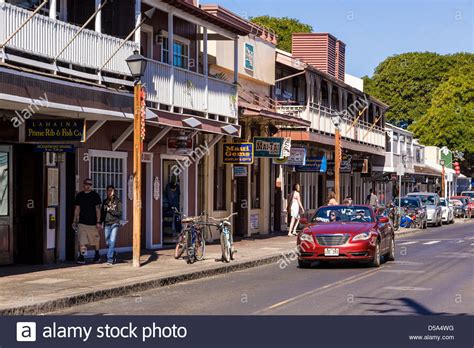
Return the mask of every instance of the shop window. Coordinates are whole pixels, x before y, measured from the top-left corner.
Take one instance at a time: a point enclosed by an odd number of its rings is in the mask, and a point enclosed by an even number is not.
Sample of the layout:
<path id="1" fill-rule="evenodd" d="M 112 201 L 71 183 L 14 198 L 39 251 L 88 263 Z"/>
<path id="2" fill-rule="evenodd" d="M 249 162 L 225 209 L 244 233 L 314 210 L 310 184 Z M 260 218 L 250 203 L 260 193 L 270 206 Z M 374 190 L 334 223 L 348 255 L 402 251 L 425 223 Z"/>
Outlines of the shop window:
<path id="1" fill-rule="evenodd" d="M 226 210 L 226 165 L 222 163 L 222 159 L 223 143 L 221 142 L 215 146 L 214 159 L 214 193 L 213 208 L 215 211 L 222 210 Z"/>
<path id="2" fill-rule="evenodd" d="M 253 209 L 260 209 L 261 207 L 261 159 L 255 159 L 254 163 L 251 167 L 251 196 L 252 194 L 251 207 Z"/>
<path id="3" fill-rule="evenodd" d="M 100 196 L 102 200 L 106 198 L 107 186 L 112 185 L 115 187 L 116 194 L 122 201 L 124 215 L 121 219 L 125 220 L 126 210 L 127 188 L 126 184 L 127 180 L 126 175 L 126 165 L 127 155 L 126 153 L 90 150 L 89 149 L 90 171 L 90 175 L 89 175 L 93 182 L 93 188 Z"/>
<path id="4" fill-rule="evenodd" d="M 9 164 L 9 156 L 8 152 L 0 152 L 0 216 L 9 216 L 9 174 L 8 168 Z"/>

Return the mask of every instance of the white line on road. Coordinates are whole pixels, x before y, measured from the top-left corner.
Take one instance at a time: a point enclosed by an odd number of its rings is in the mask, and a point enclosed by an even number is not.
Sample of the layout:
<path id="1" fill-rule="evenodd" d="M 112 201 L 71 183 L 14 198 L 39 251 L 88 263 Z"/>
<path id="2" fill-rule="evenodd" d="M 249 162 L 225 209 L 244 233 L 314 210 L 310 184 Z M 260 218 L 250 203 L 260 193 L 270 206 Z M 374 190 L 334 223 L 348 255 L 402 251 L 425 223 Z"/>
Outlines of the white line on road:
<path id="1" fill-rule="evenodd" d="M 334 288 L 340 285 L 347 285 L 354 282 L 364 279 L 378 272 L 384 268 L 384 265 L 382 267 L 370 270 L 366 272 L 352 276 L 351 277 L 334 282 L 309 291 L 304 293 L 282 301 L 252 313 L 254 315 L 263 313 L 273 309 L 277 308 L 310 295 L 313 295 L 317 293 L 322 293 L 329 290 Z"/>
<path id="2" fill-rule="evenodd" d="M 425 271 L 408 270 L 400 270 L 386 269 L 388 270 L 383 270 L 380 272 L 384 272 L 401 273 L 425 273 Z"/>
<path id="3" fill-rule="evenodd" d="M 390 290 L 409 291 L 429 291 L 433 289 L 431 288 L 414 287 L 402 286 L 396 287 L 394 286 L 388 286 L 390 287 L 385 287 L 382 289 Z"/>
<path id="4" fill-rule="evenodd" d="M 417 241 L 410 241 L 408 242 L 398 243 L 398 245 L 408 245 L 417 243 Z"/>
<path id="5" fill-rule="evenodd" d="M 434 241 L 432 241 L 428 242 L 422 244 L 424 245 L 430 245 L 439 243 L 442 241 L 436 240 Z"/>

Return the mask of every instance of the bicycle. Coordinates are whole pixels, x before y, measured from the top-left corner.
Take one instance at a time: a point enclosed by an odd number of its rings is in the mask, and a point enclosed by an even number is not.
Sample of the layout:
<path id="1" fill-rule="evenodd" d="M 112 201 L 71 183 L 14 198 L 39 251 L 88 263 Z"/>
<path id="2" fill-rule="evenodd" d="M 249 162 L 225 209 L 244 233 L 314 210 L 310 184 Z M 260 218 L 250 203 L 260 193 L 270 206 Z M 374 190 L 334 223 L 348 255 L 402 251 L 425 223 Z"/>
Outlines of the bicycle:
<path id="1" fill-rule="evenodd" d="M 218 228 L 220 235 L 220 240 L 222 255 L 222 260 L 228 263 L 229 262 L 234 259 L 234 253 L 236 252 L 234 249 L 230 218 L 238 213 L 233 213 L 228 216 L 224 218 L 217 219 L 209 216 L 209 220 L 216 221 L 218 224 L 210 224 Z"/>
<path id="2" fill-rule="evenodd" d="M 205 250 L 205 239 L 202 232 L 203 226 L 201 223 L 204 214 L 198 216 L 181 218 L 181 221 L 185 226 L 179 234 L 175 249 L 175 258 L 179 259 L 186 249 L 187 255 L 187 263 L 193 263 L 196 261 L 200 261 L 204 258 Z M 184 215 L 175 208 L 175 213 L 182 217 Z"/>

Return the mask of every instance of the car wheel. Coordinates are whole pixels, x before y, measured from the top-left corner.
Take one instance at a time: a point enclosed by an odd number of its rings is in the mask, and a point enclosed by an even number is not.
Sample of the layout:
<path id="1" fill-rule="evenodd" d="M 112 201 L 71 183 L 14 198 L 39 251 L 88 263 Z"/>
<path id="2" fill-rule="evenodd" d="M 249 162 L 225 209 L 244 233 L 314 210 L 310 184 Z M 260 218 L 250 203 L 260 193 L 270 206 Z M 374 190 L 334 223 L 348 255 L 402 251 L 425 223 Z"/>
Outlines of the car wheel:
<path id="1" fill-rule="evenodd" d="M 394 261 L 395 259 L 395 247 L 394 236 L 392 236 L 390 242 L 390 247 L 389 252 L 387 256 L 387 261 Z"/>
<path id="2" fill-rule="evenodd" d="M 380 241 L 378 241 L 376 245 L 374 256 L 373 260 L 370 262 L 370 266 L 375 267 L 380 267 L 381 263 L 380 246 Z"/>
<path id="3" fill-rule="evenodd" d="M 311 263 L 309 263 L 305 261 L 301 260 L 298 259 L 298 267 L 304 269 L 310 268 L 311 267 Z"/>

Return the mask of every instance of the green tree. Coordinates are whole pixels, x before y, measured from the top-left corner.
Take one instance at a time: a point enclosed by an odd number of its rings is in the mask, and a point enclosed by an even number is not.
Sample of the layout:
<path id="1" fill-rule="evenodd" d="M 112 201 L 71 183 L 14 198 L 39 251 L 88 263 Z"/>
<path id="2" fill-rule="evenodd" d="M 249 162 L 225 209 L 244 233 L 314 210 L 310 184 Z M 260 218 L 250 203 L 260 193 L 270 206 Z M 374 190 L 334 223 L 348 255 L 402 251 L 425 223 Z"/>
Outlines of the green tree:
<path id="1" fill-rule="evenodd" d="M 443 55 L 427 52 L 412 52 L 389 57 L 377 66 L 372 78 L 364 76 L 365 91 L 388 104 L 390 108 L 387 113 L 387 119 L 391 122 L 405 121 L 409 124 L 425 115 L 431 105 L 431 101 L 438 86 L 449 78 L 451 72 L 466 64 L 474 64 L 474 54 L 460 53 L 452 55 Z"/>
<path id="2" fill-rule="evenodd" d="M 440 84 L 433 94 L 431 105 L 425 114 L 412 124 L 410 128 L 420 140 L 424 144 L 437 146 L 441 147 L 446 145 L 449 149 L 465 152 L 467 158 L 471 158 L 474 153 L 474 88 L 473 84 L 474 78 L 474 64 L 464 64 L 462 67 L 451 70 L 449 78 L 444 82 Z"/>
<path id="3" fill-rule="evenodd" d="M 285 51 L 291 52 L 292 44 L 292 33 L 308 33 L 313 31 L 312 26 L 307 24 L 301 23 L 299 20 L 287 17 L 278 18 L 266 15 L 251 18 L 250 20 L 255 23 L 274 30 L 278 37 L 277 48 L 281 49 Z"/>

